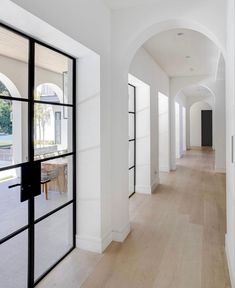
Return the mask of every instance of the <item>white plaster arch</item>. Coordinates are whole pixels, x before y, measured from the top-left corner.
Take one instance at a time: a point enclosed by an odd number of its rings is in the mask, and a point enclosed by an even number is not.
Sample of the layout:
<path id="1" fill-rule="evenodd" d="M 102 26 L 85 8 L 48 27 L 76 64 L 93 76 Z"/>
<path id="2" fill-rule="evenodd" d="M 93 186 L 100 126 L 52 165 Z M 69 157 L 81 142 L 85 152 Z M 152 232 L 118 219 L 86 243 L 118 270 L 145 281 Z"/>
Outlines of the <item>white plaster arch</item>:
<path id="1" fill-rule="evenodd" d="M 202 101 L 206 101 L 208 99 L 212 98 L 212 101 L 215 102 L 215 93 L 212 89 L 212 88 L 206 85 L 206 83 L 198 83 L 197 87 L 202 87 L 209 91 L 210 92 L 210 96 L 208 96 L 198 95 L 196 98 L 196 94 L 193 100 L 191 96 L 191 102 L 187 104 L 189 104 L 190 105 L 185 105 L 190 109 L 192 105 L 198 102 Z M 176 101 L 182 97 L 181 92 L 183 92 L 184 89 L 189 88 L 196 85 L 189 85 L 180 89 L 178 93 L 174 96 L 174 100 Z M 187 95 L 186 98 L 187 100 Z"/>
<path id="2" fill-rule="evenodd" d="M 161 22 L 158 22 L 146 28 L 141 31 L 136 31 L 132 38 L 132 39 L 127 48 L 126 55 L 124 55 L 124 61 L 122 62 L 125 66 L 124 69 L 125 73 L 128 73 L 129 67 L 136 53 L 141 46 L 148 40 L 155 35 L 169 30 L 176 29 L 187 29 L 196 31 L 204 35 L 209 39 L 218 47 L 222 54 L 225 60 L 226 58 L 226 49 L 222 43 L 218 39 L 208 28 L 196 22 L 179 19 L 172 19 Z"/>
<path id="3" fill-rule="evenodd" d="M 57 85 L 53 83 L 39 83 L 41 84 L 37 85 L 36 90 L 40 88 L 42 85 L 46 85 L 50 87 L 56 94 L 58 96 L 60 104 L 61 103 L 63 103 L 63 92 L 61 88 Z"/>
<path id="4" fill-rule="evenodd" d="M 190 111 L 193 107 L 193 106 L 200 102 L 204 103 L 208 105 L 208 109 L 209 107 L 212 111 L 213 110 L 213 106 L 212 108 L 211 104 L 204 100 L 199 100 L 195 102 L 190 106 Z"/>
<path id="5" fill-rule="evenodd" d="M 12 114 L 13 112 L 12 129 L 13 142 L 12 149 L 12 164 L 15 164 L 20 163 L 26 161 L 27 157 L 27 129 L 25 129 L 27 126 L 28 117 L 27 119 L 28 112 L 27 114 L 27 106 L 24 102 L 20 101 L 12 101 Z M 5 74 L 1 73 L 0 74 L 0 81 L 5 85 L 9 92 L 12 98 L 13 97 L 18 98 L 22 98 L 22 97 L 17 88 L 10 78 L 8 78 Z M 14 169 L 9 172 L 14 174 L 14 176 L 18 173 Z"/>
<path id="6" fill-rule="evenodd" d="M 210 91 L 214 96 L 215 98 L 215 89 L 216 91 L 215 83 L 218 79 L 218 71 L 221 65 L 221 61 L 224 65 L 225 63 L 225 58 L 223 54 L 221 53 L 218 58 L 217 70 L 216 73 L 215 78 L 213 77 L 208 77 L 208 75 L 185 77 L 173 77 L 171 80 L 171 97 L 177 97 L 177 96 L 182 90 L 191 86 L 196 85 L 203 87 Z M 222 71 L 223 75 L 224 71 Z"/>
<path id="7" fill-rule="evenodd" d="M 12 97 L 21 98 L 21 96 L 17 88 L 13 82 L 5 75 L 2 73 L 0 73 L 0 80 L 6 87 L 10 93 L 10 94 Z"/>
<path id="8" fill-rule="evenodd" d="M 188 109 L 190 110 L 192 107 L 193 106 L 199 102 L 204 102 L 208 104 L 210 106 L 212 110 L 214 110 L 214 106 L 213 99 L 211 102 L 210 99 L 212 99 L 213 95 L 210 96 L 212 97 L 205 97 L 197 98 L 189 104 Z"/>
<path id="9" fill-rule="evenodd" d="M 113 193 L 115 200 L 113 204 L 112 218 L 114 231 L 119 231 L 115 234 L 119 236 L 115 239 L 125 239 L 130 229 L 128 209 L 129 209 L 127 194 L 128 195 L 128 117 L 126 113 L 128 105 L 128 75 L 131 63 L 139 48 L 149 39 L 155 35 L 168 30 L 175 29 L 190 29 L 201 33 L 210 39 L 221 51 L 225 58 L 225 48 L 224 43 L 219 41 L 215 30 L 208 28 L 213 26 L 203 25 L 201 21 L 197 21 L 175 17 L 156 21 L 160 18 L 156 15 L 152 23 L 147 20 L 144 24 L 143 21 L 135 26 L 130 25 L 127 32 L 123 33 L 119 24 L 118 20 L 122 19 L 124 24 L 129 24 L 128 19 L 132 19 L 131 15 L 126 15 L 117 17 L 115 28 L 119 37 L 115 37 L 113 45 L 112 70 L 113 74 L 112 83 L 112 99 L 111 103 L 112 107 L 112 130 L 116 132 L 112 132 L 112 156 L 113 168 L 111 177 L 114 189 Z M 174 112 L 174 98 L 169 96 L 170 100 L 169 106 L 171 115 L 169 120 L 170 126 L 170 168 L 175 171 L 175 145 Z M 193 83 L 207 80 L 205 75 Z M 117 151 L 122 151 L 121 155 L 117 155 Z M 123 212 L 120 218 L 120 209 L 122 209 Z M 171 90 L 168 96 L 172 95 Z M 183 17 L 188 18 L 185 14 Z"/>

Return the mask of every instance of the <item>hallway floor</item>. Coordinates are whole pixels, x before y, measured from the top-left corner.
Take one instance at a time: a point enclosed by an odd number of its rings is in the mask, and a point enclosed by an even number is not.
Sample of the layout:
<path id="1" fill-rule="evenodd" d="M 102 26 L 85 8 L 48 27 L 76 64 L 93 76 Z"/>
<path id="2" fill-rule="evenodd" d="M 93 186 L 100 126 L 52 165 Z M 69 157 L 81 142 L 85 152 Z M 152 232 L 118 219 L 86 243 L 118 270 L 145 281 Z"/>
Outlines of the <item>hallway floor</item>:
<path id="1" fill-rule="evenodd" d="M 225 226 L 225 175 L 213 173 L 214 155 L 212 151 L 204 150 L 191 150 L 185 154 L 184 158 L 180 159 L 177 164 L 177 172 L 161 173 L 161 183 L 154 194 L 150 196 L 137 194 L 130 200 L 130 210 L 132 231 L 123 244 L 113 242 L 108 248 L 103 255 L 76 250 L 68 257 L 37 286 L 41 288 L 62 287 L 76 288 L 80 287 L 87 288 L 149 288 L 153 287 L 160 288 L 229 288 L 230 284 L 224 250 Z"/>

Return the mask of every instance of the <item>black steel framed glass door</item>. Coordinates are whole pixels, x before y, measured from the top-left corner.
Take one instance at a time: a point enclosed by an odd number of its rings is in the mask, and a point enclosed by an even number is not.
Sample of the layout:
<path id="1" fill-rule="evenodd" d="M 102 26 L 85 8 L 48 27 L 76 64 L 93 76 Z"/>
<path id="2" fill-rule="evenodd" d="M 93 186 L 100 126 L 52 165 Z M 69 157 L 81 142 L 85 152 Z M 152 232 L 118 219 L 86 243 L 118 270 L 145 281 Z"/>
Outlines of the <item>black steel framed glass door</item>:
<path id="1" fill-rule="evenodd" d="M 128 84 L 129 108 L 128 115 L 129 113 L 129 197 L 133 196 L 135 192 L 136 180 L 136 87 L 130 84 Z"/>
<path id="2" fill-rule="evenodd" d="M 32 288 L 65 257 L 75 248 L 76 220 L 76 129 L 76 105 L 75 101 L 76 89 L 75 83 L 76 73 L 76 60 L 72 57 L 45 44 L 1 24 L 0 29 L 0 168 L 0 286 L 6 288 Z"/>

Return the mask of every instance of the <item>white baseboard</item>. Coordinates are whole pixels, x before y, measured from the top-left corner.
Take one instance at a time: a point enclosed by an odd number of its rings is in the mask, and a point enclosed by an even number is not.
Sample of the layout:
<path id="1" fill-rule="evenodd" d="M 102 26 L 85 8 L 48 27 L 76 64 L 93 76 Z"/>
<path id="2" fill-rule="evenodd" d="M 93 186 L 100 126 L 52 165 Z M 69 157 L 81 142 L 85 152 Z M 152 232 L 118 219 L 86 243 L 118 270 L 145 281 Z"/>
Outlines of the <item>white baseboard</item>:
<path id="1" fill-rule="evenodd" d="M 172 165 L 170 171 L 176 171 L 176 165 L 174 165 L 176 164 Z"/>
<path id="2" fill-rule="evenodd" d="M 108 233 L 107 234 L 107 235 L 102 238 L 95 237 L 83 236 L 77 235 L 76 238 L 76 246 L 81 249 L 84 250 L 85 250 L 98 253 L 102 253 L 108 246 L 112 241 L 112 232 Z"/>
<path id="3" fill-rule="evenodd" d="M 229 251 L 228 246 L 227 233 L 225 236 L 225 251 L 227 260 L 229 273 L 231 285 L 231 288 L 235 288 L 235 280 L 233 274 L 232 267 L 231 262 L 232 264 Z"/>
<path id="4" fill-rule="evenodd" d="M 159 184 L 160 182 L 159 177 L 156 177 L 155 181 L 154 182 L 151 187 L 151 193 L 153 193 Z"/>
<path id="5" fill-rule="evenodd" d="M 136 193 L 147 194 L 151 194 L 152 189 L 151 186 L 146 186 L 136 185 L 135 188 Z"/>
<path id="6" fill-rule="evenodd" d="M 120 231 L 112 231 L 112 240 L 118 242 L 123 242 L 127 237 L 130 232 L 130 223 L 129 223 Z"/>
<path id="7" fill-rule="evenodd" d="M 170 168 L 166 166 L 164 167 L 165 166 L 161 166 L 160 168 L 159 166 L 159 171 L 162 172 L 170 172 Z"/>
<path id="8" fill-rule="evenodd" d="M 109 245 L 112 241 L 121 242 L 123 242 L 127 237 L 130 232 L 130 224 L 129 224 L 124 228 L 123 227 L 122 231 L 114 231 L 107 233 L 107 235 L 102 238 L 103 239 L 96 237 L 83 236 L 77 235 L 76 238 L 76 247 L 80 249 L 92 252 L 99 253 L 103 253 L 104 251 Z"/>
<path id="9" fill-rule="evenodd" d="M 151 186 L 146 186 L 136 185 L 135 188 L 136 193 L 147 194 L 152 194 L 156 188 L 159 184 L 159 177 L 157 177 L 154 182 Z"/>
<path id="10" fill-rule="evenodd" d="M 217 173 L 221 173 L 225 174 L 226 173 L 226 169 L 224 168 L 219 168 L 215 167 L 215 172 Z"/>
<path id="11" fill-rule="evenodd" d="M 112 238 L 112 233 L 111 231 L 105 235 L 106 236 L 102 238 L 102 252 L 109 246 L 113 239 Z"/>

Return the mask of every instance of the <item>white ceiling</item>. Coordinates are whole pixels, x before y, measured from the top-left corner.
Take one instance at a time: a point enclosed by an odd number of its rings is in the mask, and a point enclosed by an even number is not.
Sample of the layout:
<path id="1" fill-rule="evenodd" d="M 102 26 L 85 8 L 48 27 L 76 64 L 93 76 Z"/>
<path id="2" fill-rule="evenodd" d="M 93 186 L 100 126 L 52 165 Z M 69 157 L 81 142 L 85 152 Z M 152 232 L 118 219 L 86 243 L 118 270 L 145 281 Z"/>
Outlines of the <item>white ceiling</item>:
<path id="1" fill-rule="evenodd" d="M 135 6 L 149 4 L 158 2 L 160 0 L 103 0 L 106 5 L 110 8 L 114 10 L 126 8 Z"/>
<path id="2" fill-rule="evenodd" d="M 213 75 L 216 71 L 218 61 L 219 51 L 215 44 L 202 34 L 192 30 L 184 29 L 173 29 L 156 35 L 149 40 L 144 45 L 144 47 L 148 52 L 169 76 L 172 77 L 192 76 L 199 75 Z M 183 33 L 183 35 L 178 36 L 178 33 Z M 186 58 L 188 56 L 191 58 Z"/>
<path id="3" fill-rule="evenodd" d="M 4 28 L 0 27 L 0 55 L 6 56 L 24 62 L 28 62 L 28 40 Z M 35 52 L 35 62 L 37 66 L 45 69 L 59 73 L 62 73 L 68 70 L 68 58 L 62 55 L 44 47 L 40 45 L 36 45 Z"/>

